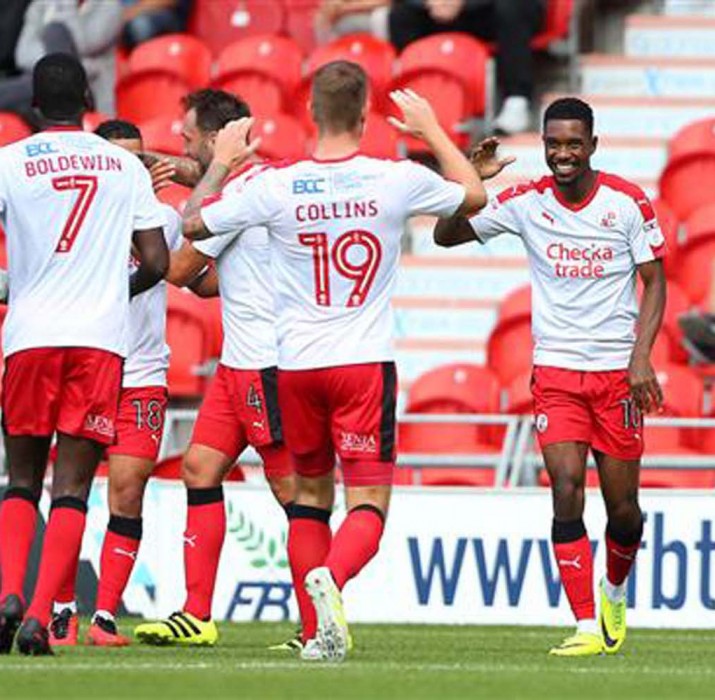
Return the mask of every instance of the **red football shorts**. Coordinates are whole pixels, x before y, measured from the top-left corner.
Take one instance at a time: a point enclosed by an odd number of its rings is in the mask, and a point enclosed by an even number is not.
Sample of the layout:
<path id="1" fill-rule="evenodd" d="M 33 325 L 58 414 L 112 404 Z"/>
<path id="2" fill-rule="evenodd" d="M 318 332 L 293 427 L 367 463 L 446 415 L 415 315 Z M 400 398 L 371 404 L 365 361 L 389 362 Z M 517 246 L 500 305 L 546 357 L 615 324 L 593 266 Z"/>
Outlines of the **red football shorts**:
<path id="1" fill-rule="evenodd" d="M 318 477 L 330 472 L 335 467 L 335 454 L 339 455 L 345 483 L 350 486 L 385 485 L 392 483 L 395 458 L 395 415 L 397 382 L 394 362 L 385 362 L 305 370 L 279 370 L 279 396 L 287 446 L 293 456 L 297 474 L 308 477 Z"/>
<path id="2" fill-rule="evenodd" d="M 6 361 L 2 395 L 3 427 L 8 436 L 50 436 L 56 431 L 75 437 L 90 439 L 104 445 L 112 445 L 115 438 L 115 426 L 124 360 L 118 355 L 100 349 L 71 347 L 30 349 L 12 354 Z"/>
<path id="3" fill-rule="evenodd" d="M 589 444 L 593 449 L 622 460 L 636 460 L 642 457 L 644 446 L 642 419 L 632 399 L 626 370 L 588 372 L 543 366 L 536 366 L 533 373 L 532 386 L 536 432 L 541 447 L 560 442 L 583 442 Z"/>
<path id="4" fill-rule="evenodd" d="M 219 364 L 217 371 L 206 393 L 195 424 L 191 443 L 203 445 L 219 451 L 234 461 L 250 443 L 263 459 L 266 476 L 270 478 L 286 476 L 294 471 L 288 450 L 283 445 L 283 433 L 277 395 L 277 369 L 273 367 L 256 370 L 239 370 Z"/>
<path id="5" fill-rule="evenodd" d="M 116 455 L 129 456 L 153 461 L 157 460 L 162 438 L 168 399 L 167 389 L 162 386 L 135 388 L 122 388 L 116 424 L 117 440 L 107 451 L 108 456 Z"/>

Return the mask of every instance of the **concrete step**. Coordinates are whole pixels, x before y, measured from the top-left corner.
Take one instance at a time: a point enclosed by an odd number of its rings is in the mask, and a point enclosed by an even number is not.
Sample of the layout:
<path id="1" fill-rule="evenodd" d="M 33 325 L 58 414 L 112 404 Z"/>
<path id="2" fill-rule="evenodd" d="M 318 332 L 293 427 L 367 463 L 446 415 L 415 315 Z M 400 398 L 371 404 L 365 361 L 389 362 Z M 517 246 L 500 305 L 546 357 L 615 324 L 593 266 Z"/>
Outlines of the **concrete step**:
<path id="1" fill-rule="evenodd" d="M 450 363 L 467 363 L 484 364 L 486 356 L 484 344 L 475 343 L 469 344 L 459 344 L 452 342 L 446 342 L 427 344 L 420 344 L 412 342 L 396 342 L 396 359 L 399 382 L 409 384 L 428 370 Z"/>
<path id="2" fill-rule="evenodd" d="M 419 256 L 403 256 L 398 275 L 395 296 L 401 298 L 427 298 L 431 299 L 448 297 L 455 300 L 496 299 L 502 298 L 516 287 L 529 283 L 529 274 L 525 257 L 515 258 L 495 258 L 467 257 Z"/>
<path id="3" fill-rule="evenodd" d="M 715 17 L 691 15 L 687 16 L 671 16 L 631 15 L 625 21 L 625 53 L 630 56 L 679 57 L 715 58 Z"/>
<path id="4" fill-rule="evenodd" d="M 709 97 L 699 98 L 631 97 L 608 97 L 585 94 L 581 97 L 593 107 L 595 115 L 595 129 L 597 134 L 610 137 L 653 138 L 667 139 L 684 126 L 696 120 L 712 116 L 715 112 L 715 98 Z M 542 111 L 554 99 L 558 95 L 545 95 L 542 104 Z"/>
<path id="5" fill-rule="evenodd" d="M 692 97 L 696 98 L 715 94 L 715 60 L 704 60 L 697 58 L 683 58 L 633 57 L 598 54 L 584 55 L 581 61 L 581 88 L 584 93 L 614 97 L 622 96 L 627 97 L 643 96 L 660 97 Z"/>
<path id="6" fill-rule="evenodd" d="M 711 0 L 664 0 L 663 14 L 670 16 L 697 15 L 704 15 L 715 16 L 715 3 Z"/>
<path id="7" fill-rule="evenodd" d="M 444 297 L 428 298 L 394 298 L 396 339 L 428 340 L 444 339 L 485 341 L 495 324 L 499 300 L 493 298 L 468 300 Z"/>

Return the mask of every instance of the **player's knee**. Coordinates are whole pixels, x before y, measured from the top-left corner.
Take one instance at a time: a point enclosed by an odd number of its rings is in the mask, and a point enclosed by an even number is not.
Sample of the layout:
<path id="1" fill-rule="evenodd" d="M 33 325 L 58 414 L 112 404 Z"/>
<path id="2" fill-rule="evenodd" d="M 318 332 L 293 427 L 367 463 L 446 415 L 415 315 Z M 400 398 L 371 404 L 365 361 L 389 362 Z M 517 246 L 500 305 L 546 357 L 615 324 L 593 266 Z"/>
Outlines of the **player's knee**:
<path id="1" fill-rule="evenodd" d="M 291 476 L 273 477 L 268 477 L 267 480 L 270 488 L 275 498 L 281 505 L 285 505 L 296 500 L 296 483 L 295 478 L 292 474 Z"/>
<path id="2" fill-rule="evenodd" d="M 642 529 L 643 523 L 643 515 L 636 497 L 623 499 L 615 504 L 607 505 L 608 517 L 608 528 L 618 532 L 628 534 L 634 533 Z"/>
<path id="3" fill-rule="evenodd" d="M 296 476 L 296 502 L 305 505 L 317 508 L 332 509 L 334 498 L 334 483 L 332 474 L 320 477 L 310 477 Z"/>
<path id="4" fill-rule="evenodd" d="M 112 488 L 110 496 L 110 509 L 112 513 L 120 517 L 137 518 L 141 516 L 145 483 L 142 479 L 136 481 L 126 482 Z"/>
<path id="5" fill-rule="evenodd" d="M 190 449 L 182 462 L 182 467 L 181 472 L 183 481 L 187 488 L 209 488 L 219 486 L 223 482 L 224 470 L 218 468 L 204 460 L 199 459 Z"/>
<path id="6" fill-rule="evenodd" d="M 554 510 L 557 516 L 571 519 L 581 517 L 583 512 L 584 496 L 584 485 L 582 480 L 569 473 L 564 472 L 552 476 L 552 489 L 554 506 Z"/>

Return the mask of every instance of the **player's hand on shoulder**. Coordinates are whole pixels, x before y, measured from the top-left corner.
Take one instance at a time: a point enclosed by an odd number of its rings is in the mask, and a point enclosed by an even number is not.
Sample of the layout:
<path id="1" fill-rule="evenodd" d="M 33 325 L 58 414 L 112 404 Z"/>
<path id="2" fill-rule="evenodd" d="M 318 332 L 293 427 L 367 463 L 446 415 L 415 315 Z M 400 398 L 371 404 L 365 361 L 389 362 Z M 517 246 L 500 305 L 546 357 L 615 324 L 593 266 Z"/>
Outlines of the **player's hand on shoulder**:
<path id="1" fill-rule="evenodd" d="M 651 363 L 649 355 L 634 353 L 630 361 L 628 371 L 629 382 L 632 396 L 637 408 L 644 413 L 649 413 L 653 411 L 658 411 L 662 408 L 663 400 L 663 394 L 656 374 Z"/>
<path id="2" fill-rule="evenodd" d="M 497 156 L 497 151 L 500 144 L 499 139 L 495 137 L 489 137 L 476 144 L 470 155 L 470 161 L 479 175 L 481 180 L 486 180 L 494 177 L 500 173 L 503 169 L 515 162 L 516 158 L 511 156 L 502 159 Z"/>
<path id="3" fill-rule="evenodd" d="M 407 134 L 424 139 L 430 131 L 441 128 L 429 101 L 408 88 L 404 90 L 396 90 L 390 93 L 390 97 L 402 113 L 402 120 L 392 116 L 388 117 L 389 123 L 401 132 Z"/>
<path id="4" fill-rule="evenodd" d="M 214 155 L 213 160 L 229 168 L 238 168 L 251 157 L 260 145 L 261 137 L 249 140 L 250 130 L 255 121 L 253 117 L 245 117 L 227 123 L 217 134 L 214 146 Z"/>

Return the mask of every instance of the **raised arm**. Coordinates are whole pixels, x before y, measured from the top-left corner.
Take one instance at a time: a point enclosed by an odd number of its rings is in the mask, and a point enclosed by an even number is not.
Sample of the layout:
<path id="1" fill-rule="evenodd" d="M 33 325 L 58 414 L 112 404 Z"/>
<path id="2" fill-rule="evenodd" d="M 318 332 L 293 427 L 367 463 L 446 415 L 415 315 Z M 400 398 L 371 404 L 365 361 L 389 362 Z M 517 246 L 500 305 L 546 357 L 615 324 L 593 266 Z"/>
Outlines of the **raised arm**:
<path id="1" fill-rule="evenodd" d="M 476 213 L 487 204 L 487 195 L 479 175 L 468 160 L 454 144 L 439 123 L 428 101 L 410 90 L 396 90 L 389 95 L 402 112 L 403 120 L 388 116 L 390 123 L 403 133 L 412 135 L 424 141 L 430 148 L 438 162 L 443 176 L 464 186 L 465 190 L 465 198 L 457 213 L 464 215 Z"/>
<path id="2" fill-rule="evenodd" d="M 133 297 L 155 286 L 165 275 L 169 266 L 169 253 L 166 243 L 163 230 L 159 228 L 134 231 L 133 236 L 133 244 L 137 250 L 140 263 L 138 269 L 130 276 L 130 296 Z"/>
<path id="3" fill-rule="evenodd" d="M 644 285 L 644 289 L 640 305 L 636 340 L 629 363 L 629 380 L 633 398 L 638 408 L 646 413 L 661 407 L 663 402 L 663 394 L 651 362 L 650 355 L 662 322 L 666 301 L 666 282 L 662 262 L 658 259 L 638 265 L 638 273 Z"/>
<path id="4" fill-rule="evenodd" d="M 228 124 L 218 132 L 214 147 L 214 154 L 211 164 L 190 197 L 185 209 L 183 231 L 185 237 L 191 240 L 199 240 L 210 237 L 212 233 L 206 228 L 200 213 L 201 205 L 205 198 L 219 192 L 232 169 L 237 168 L 250 159 L 260 144 L 260 138 L 248 143 L 248 135 L 254 120 L 253 118 L 242 118 Z"/>

